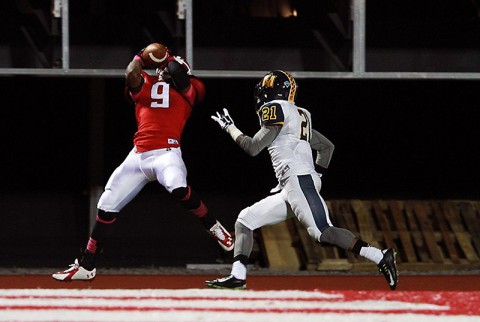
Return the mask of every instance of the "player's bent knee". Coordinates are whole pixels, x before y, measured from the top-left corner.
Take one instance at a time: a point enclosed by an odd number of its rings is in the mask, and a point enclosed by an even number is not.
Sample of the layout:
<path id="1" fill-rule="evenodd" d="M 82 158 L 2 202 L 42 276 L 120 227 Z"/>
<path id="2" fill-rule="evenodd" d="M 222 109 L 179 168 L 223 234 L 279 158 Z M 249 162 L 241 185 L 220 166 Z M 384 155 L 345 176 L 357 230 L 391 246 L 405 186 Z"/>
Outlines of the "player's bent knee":
<path id="1" fill-rule="evenodd" d="M 238 216 L 238 219 L 243 219 L 247 217 L 248 217 L 249 209 L 249 207 L 242 209 Z"/>
<path id="2" fill-rule="evenodd" d="M 118 199 L 116 194 L 115 194 L 110 190 L 105 190 L 103 194 L 101 196 L 96 207 L 100 210 L 107 212 L 118 212 L 120 211 L 119 206 L 119 202 L 116 200 Z"/>
<path id="3" fill-rule="evenodd" d="M 316 241 L 320 242 L 320 239 L 322 234 L 318 228 L 316 228 L 308 227 L 307 230 L 308 233 L 311 238 L 312 238 Z"/>
<path id="4" fill-rule="evenodd" d="M 251 229 L 246 226 L 241 222 L 237 220 L 235 223 L 235 232 L 240 231 L 252 231 Z"/>
<path id="5" fill-rule="evenodd" d="M 238 216 L 235 226 L 236 226 L 238 222 L 240 224 L 244 227 L 247 227 L 248 229 L 253 230 L 257 228 L 258 226 L 255 221 L 253 215 L 253 214 L 250 209 L 250 207 L 247 207 L 242 210 Z"/>

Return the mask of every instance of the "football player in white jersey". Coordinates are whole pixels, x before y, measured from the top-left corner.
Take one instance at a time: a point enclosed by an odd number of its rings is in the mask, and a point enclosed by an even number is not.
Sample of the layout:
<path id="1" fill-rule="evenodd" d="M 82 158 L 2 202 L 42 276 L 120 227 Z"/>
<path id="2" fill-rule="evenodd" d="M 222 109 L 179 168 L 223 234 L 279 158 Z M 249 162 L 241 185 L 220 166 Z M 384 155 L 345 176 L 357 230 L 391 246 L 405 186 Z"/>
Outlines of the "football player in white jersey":
<path id="1" fill-rule="evenodd" d="M 242 289 L 246 288 L 247 263 L 253 246 L 253 231 L 263 226 L 275 224 L 294 216 L 302 223 L 311 237 L 319 243 L 328 243 L 362 256 L 374 262 L 386 279 L 392 291 L 396 288 L 398 277 L 394 249 L 381 250 L 370 245 L 346 229 L 336 227 L 332 225 L 326 203 L 320 194 L 321 184 L 321 174 L 316 172 L 311 149 L 316 151 L 316 164 L 327 169 L 335 147 L 327 138 L 312 128 L 311 113 L 307 110 L 295 105 L 297 86 L 295 80 L 288 72 L 276 70 L 265 75 L 255 88 L 255 102 L 261 128 L 253 137 L 249 137 L 237 128 L 226 109 L 212 117 L 232 138 L 245 152 L 254 157 L 266 147 L 269 151 L 276 176 L 278 180 L 278 186 L 272 190 L 273 194 L 242 210 L 235 223 L 235 235 L 234 260 L 230 276 L 206 281 L 206 285 L 213 288 Z"/>

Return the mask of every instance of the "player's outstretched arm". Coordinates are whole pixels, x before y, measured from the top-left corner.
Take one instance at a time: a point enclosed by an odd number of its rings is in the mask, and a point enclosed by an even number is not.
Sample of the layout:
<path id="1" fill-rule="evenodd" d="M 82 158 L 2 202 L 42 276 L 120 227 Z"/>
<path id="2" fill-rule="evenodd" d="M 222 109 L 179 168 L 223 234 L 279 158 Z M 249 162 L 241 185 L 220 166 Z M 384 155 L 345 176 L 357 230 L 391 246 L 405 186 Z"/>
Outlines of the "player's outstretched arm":
<path id="1" fill-rule="evenodd" d="M 234 122 L 226 108 L 223 108 L 223 113 L 221 112 L 216 112 L 216 115 L 212 115 L 211 118 L 216 122 L 217 122 L 222 129 L 231 135 L 232 138 L 236 143 L 238 138 L 242 135 L 244 135 L 234 124 Z"/>
<path id="2" fill-rule="evenodd" d="M 277 136 L 281 129 L 281 126 L 262 126 L 260 130 L 255 134 L 253 138 L 246 135 L 241 132 L 234 124 L 233 120 L 229 114 L 227 109 L 223 109 L 223 114 L 218 112 L 213 116 L 210 117 L 219 124 L 221 128 L 231 135 L 232 139 L 248 154 L 252 156 L 256 155 L 265 148 L 272 143 Z"/>

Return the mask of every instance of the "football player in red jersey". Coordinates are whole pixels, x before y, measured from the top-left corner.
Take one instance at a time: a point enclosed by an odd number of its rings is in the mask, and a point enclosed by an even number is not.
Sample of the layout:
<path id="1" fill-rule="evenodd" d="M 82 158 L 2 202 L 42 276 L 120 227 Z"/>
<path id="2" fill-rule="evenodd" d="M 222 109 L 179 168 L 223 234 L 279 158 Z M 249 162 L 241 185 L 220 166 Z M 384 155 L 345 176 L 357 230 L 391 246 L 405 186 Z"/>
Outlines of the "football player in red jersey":
<path id="1" fill-rule="evenodd" d="M 111 175 L 99 200 L 97 217 L 86 248 L 68 269 L 51 275 L 54 279 L 64 281 L 93 279 L 96 275 L 95 258 L 98 249 L 111 229 L 119 211 L 137 195 L 148 182 L 157 181 L 191 213 L 200 219 L 204 226 L 226 252 L 234 248 L 233 239 L 226 229 L 212 216 L 200 198 L 186 181 L 187 170 L 183 160 L 180 144 L 182 132 L 194 106 L 204 99 L 205 89 L 201 80 L 192 75 L 190 67 L 185 60 L 167 51 L 165 58 L 158 63 L 155 76 L 144 71 L 146 64 L 141 54 L 135 56 L 126 69 L 125 76 L 127 97 L 135 104 L 135 112 L 138 129 L 133 138 L 134 146 L 124 161 Z"/>

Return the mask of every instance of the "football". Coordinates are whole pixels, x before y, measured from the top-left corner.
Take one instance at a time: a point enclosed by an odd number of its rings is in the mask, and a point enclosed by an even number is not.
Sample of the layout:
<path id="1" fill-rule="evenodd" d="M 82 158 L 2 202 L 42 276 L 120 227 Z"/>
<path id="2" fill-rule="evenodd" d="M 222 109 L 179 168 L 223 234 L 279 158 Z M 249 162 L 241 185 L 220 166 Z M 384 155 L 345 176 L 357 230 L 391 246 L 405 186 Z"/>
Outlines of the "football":
<path id="1" fill-rule="evenodd" d="M 145 47 L 145 48 L 142 54 L 142 58 L 147 68 L 156 68 L 161 66 L 162 64 L 166 59 L 168 55 L 167 48 L 163 45 L 159 43 L 152 43 Z"/>

